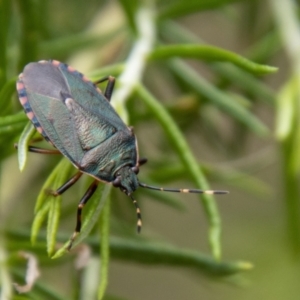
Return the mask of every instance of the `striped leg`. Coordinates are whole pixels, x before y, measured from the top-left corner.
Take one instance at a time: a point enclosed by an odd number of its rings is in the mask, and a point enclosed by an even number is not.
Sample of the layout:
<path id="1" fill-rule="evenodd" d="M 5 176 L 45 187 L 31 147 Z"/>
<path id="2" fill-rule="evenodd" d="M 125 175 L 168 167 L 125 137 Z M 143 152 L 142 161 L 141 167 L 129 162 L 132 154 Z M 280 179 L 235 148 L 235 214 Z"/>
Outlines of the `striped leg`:
<path id="1" fill-rule="evenodd" d="M 82 210 L 85 205 L 92 196 L 98 187 L 99 181 L 96 180 L 92 182 L 92 183 L 80 201 L 78 205 L 77 212 L 77 218 L 75 230 L 70 240 L 69 244 L 67 248 L 69 251 L 72 247 L 72 245 L 78 234 L 80 233 L 81 227 L 82 222 L 81 221 Z"/>

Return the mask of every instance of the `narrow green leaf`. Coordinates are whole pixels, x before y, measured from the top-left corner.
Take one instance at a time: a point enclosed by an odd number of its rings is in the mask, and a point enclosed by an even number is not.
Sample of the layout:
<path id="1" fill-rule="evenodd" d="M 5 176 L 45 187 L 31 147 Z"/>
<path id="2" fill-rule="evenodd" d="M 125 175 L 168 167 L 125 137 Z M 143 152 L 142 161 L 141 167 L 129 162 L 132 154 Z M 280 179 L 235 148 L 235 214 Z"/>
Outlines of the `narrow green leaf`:
<path id="1" fill-rule="evenodd" d="M 56 238 L 59 222 L 61 206 L 61 196 L 56 196 L 58 197 L 53 197 L 50 201 L 50 208 L 48 213 L 47 232 L 47 252 L 50 257 L 53 253 L 54 253 L 56 245 Z"/>
<path id="2" fill-rule="evenodd" d="M 244 107 L 237 102 L 232 100 L 229 96 L 211 84 L 203 78 L 191 68 L 186 64 L 179 60 L 175 59 L 170 62 L 170 66 L 173 71 L 183 80 L 189 85 L 198 93 L 204 96 L 210 100 L 214 104 L 229 115 L 236 119 L 240 122 L 245 125 L 254 132 L 261 136 L 265 136 L 269 134 L 268 128 L 260 121 L 249 111 Z"/>
<path id="3" fill-rule="evenodd" d="M 32 244 L 35 244 L 37 237 L 42 225 L 46 218 L 48 214 L 50 208 L 51 200 L 49 195 L 48 199 L 49 198 L 47 202 L 44 202 L 42 206 L 36 213 L 32 224 L 31 231 L 31 240 Z"/>
<path id="4" fill-rule="evenodd" d="M 57 238 L 56 239 L 58 229 L 61 209 L 61 203 L 62 199 L 60 195 L 58 196 L 54 196 L 50 194 L 50 206 L 48 214 L 47 233 L 47 252 L 50 257 L 55 251 Z M 54 190 L 62 186 L 67 180 L 69 176 L 69 172 L 72 166 L 65 158 L 61 161 L 64 162 L 57 165 L 60 167 L 55 169 L 55 175 L 54 179 L 53 186 L 47 188 L 55 189 Z"/>
<path id="5" fill-rule="evenodd" d="M 188 14 L 197 12 L 205 10 L 213 9 L 230 3 L 240 1 L 238 0 L 191 0 L 189 1 L 174 1 L 170 2 L 171 4 L 163 6 L 159 13 L 159 18 L 162 19 L 173 18 L 183 16 Z"/>
<path id="6" fill-rule="evenodd" d="M 254 75 L 250 74 L 244 70 L 241 69 L 236 66 L 225 63 L 217 62 L 219 63 L 214 63 L 210 64 L 215 72 L 230 81 L 235 86 L 241 87 L 249 96 L 256 97 L 259 101 L 267 103 L 274 106 L 275 100 L 276 92 L 271 89 L 270 87 L 265 84 L 258 78 L 254 77 Z"/>
<path id="7" fill-rule="evenodd" d="M 26 64 L 31 61 L 36 61 L 38 54 L 37 44 L 40 37 L 39 30 L 41 30 L 41 26 L 38 26 L 41 14 L 41 11 L 39 11 L 40 3 L 36 1 L 32 0 L 22 1 L 24 0 L 19 0 L 15 2 L 18 6 L 20 12 L 19 16 L 20 16 L 21 25 L 20 27 L 22 30 L 20 36 L 20 52 L 19 54 L 20 58 L 19 65 L 19 69 L 23 69 Z"/>
<path id="8" fill-rule="evenodd" d="M 278 31 L 276 27 L 274 27 L 269 30 L 263 35 L 252 44 L 247 50 L 247 54 L 246 56 L 256 61 L 270 61 L 270 57 L 271 59 L 276 53 L 280 51 L 281 47 L 281 42 L 280 37 Z"/>
<path id="9" fill-rule="evenodd" d="M 54 173 L 55 169 L 49 176 L 42 187 L 36 201 L 35 208 L 34 210 L 36 215 L 39 211 L 45 205 L 43 204 L 47 202 L 51 199 L 48 199 L 52 196 L 50 195 L 46 192 L 49 187 L 52 186 L 55 179 L 56 173 Z M 56 169 L 58 167 L 57 165 Z"/>
<path id="10" fill-rule="evenodd" d="M 10 138 L 10 139 L 20 134 L 26 125 L 28 121 L 28 119 L 24 113 L 25 112 L 21 112 L 13 115 L 9 115 L 2 117 L 0 117 L 0 137 L 5 139 L 6 138 Z"/>
<path id="11" fill-rule="evenodd" d="M 218 262 L 212 257 L 197 250 L 189 249 L 183 249 L 175 246 L 169 243 L 152 240 L 145 241 L 144 237 L 123 238 L 112 236 L 110 238 L 110 255 L 111 259 L 127 262 L 142 264 L 146 266 L 169 266 L 174 268 L 183 267 L 198 271 L 203 274 L 209 276 L 213 275 L 218 276 L 224 276 L 236 274 L 240 272 L 248 271 L 252 269 L 253 265 L 246 261 L 222 261 Z M 14 230 L 10 229 L 7 234 L 11 238 L 16 238 L 20 240 L 28 240 L 29 234 L 27 230 L 23 229 Z M 87 238 L 87 242 L 91 246 L 94 253 L 99 252 L 99 244 L 102 240 L 99 241 L 98 235 L 94 235 Z M 60 232 L 59 237 L 61 240 L 69 238 L 69 233 Z M 39 233 L 39 239 L 44 238 L 44 233 Z"/>
<path id="12" fill-rule="evenodd" d="M 257 78 L 252 74 L 250 74 L 235 65 L 224 62 L 211 62 L 210 64 L 216 74 L 220 74 L 224 78 L 230 81 L 234 86 L 238 86 L 251 95 L 268 103 L 274 104 L 275 96 L 275 92 L 268 86 L 263 82 Z M 165 39 L 173 43 L 190 44 L 206 44 L 204 41 L 190 31 L 186 29 L 182 26 L 175 22 L 167 20 L 160 24 L 160 30 Z M 250 57 L 254 56 L 249 55 Z"/>
<path id="13" fill-rule="evenodd" d="M 286 216 L 287 224 L 287 234 L 292 249 L 295 257 L 299 257 L 300 243 L 300 223 L 299 194 L 300 196 L 299 187 L 299 171 L 295 173 L 295 161 L 294 163 L 295 156 L 290 154 L 293 154 L 295 146 L 294 133 L 288 137 L 281 141 L 282 161 L 283 176 L 284 190 L 285 191 L 284 198 Z"/>
<path id="14" fill-rule="evenodd" d="M 16 76 L 5 83 L 0 92 L 0 115 L 3 115 L 11 106 L 11 101 L 10 101 L 13 94 L 16 90 Z"/>
<path id="15" fill-rule="evenodd" d="M 31 234 L 31 241 L 34 243 L 36 240 L 39 231 L 48 214 L 47 235 L 47 250 L 49 257 L 53 253 L 56 243 L 56 237 L 59 221 L 61 202 L 61 196 L 54 197 L 49 191 L 49 189 L 56 189 L 63 185 L 67 180 L 73 167 L 67 159 L 63 158 L 49 176 L 43 186 L 38 196 L 35 207 L 35 217 L 32 225 Z"/>
<path id="16" fill-rule="evenodd" d="M 90 200 L 88 204 L 85 208 L 86 213 L 83 222 L 82 228 L 80 233 L 76 239 L 73 244 L 73 248 L 84 240 L 88 235 L 98 221 L 99 220 L 99 216 L 104 206 L 104 205 L 108 198 L 111 191 L 111 185 L 105 184 L 100 184 L 100 185 Z M 58 258 L 65 254 L 69 245 L 69 240 L 51 257 L 54 259 Z"/>
<path id="17" fill-rule="evenodd" d="M 300 129 L 299 114 L 298 116 L 298 120 L 296 124 L 297 124 L 294 130 L 293 139 L 293 146 L 292 150 L 290 154 L 290 159 L 292 170 L 292 171 L 295 175 L 295 178 L 297 178 L 298 173 L 299 175 L 300 167 L 300 155 L 299 151 L 300 147 Z"/>
<path id="18" fill-rule="evenodd" d="M 1 127 L 0 128 L 0 136 L 2 137 L 6 137 L 10 136 L 17 135 L 21 132 L 24 127 L 25 123 L 26 124 L 25 121 L 23 125 L 23 123 L 18 123 Z"/>
<path id="19" fill-rule="evenodd" d="M 100 225 L 100 240 L 101 238 L 100 251 L 101 262 L 100 269 L 100 279 L 98 291 L 98 300 L 102 300 L 105 294 L 106 289 L 108 284 L 109 258 L 109 243 L 110 221 L 110 199 L 107 199 L 105 204 L 101 213 L 99 225 Z"/>
<path id="20" fill-rule="evenodd" d="M 44 202 L 48 201 L 49 196 L 51 196 L 46 190 L 58 188 L 63 184 L 64 184 L 71 171 L 73 167 L 71 163 L 63 157 L 60 162 L 48 177 L 41 190 L 37 198 L 37 199 L 35 207 L 35 213 L 37 213 L 42 206 Z M 59 173 L 65 174 L 64 175 L 60 177 L 60 183 L 56 181 L 56 179 Z M 55 185 L 57 182 L 58 186 Z"/>
<path id="21" fill-rule="evenodd" d="M 110 252 L 112 258 L 127 261 L 148 265 L 173 266 L 189 267 L 208 275 L 223 276 L 235 274 L 239 272 L 251 270 L 253 266 L 251 263 L 243 261 L 227 262 L 216 262 L 213 258 L 198 251 L 187 249 L 182 249 L 167 243 L 163 243 L 152 241 L 144 241 L 126 238 L 127 239 L 112 237 L 110 243 Z M 95 250 L 98 248 L 98 243 L 93 242 L 91 244 Z"/>
<path id="22" fill-rule="evenodd" d="M 283 140 L 287 138 L 290 134 L 292 130 L 295 119 L 297 112 L 293 109 L 298 105 L 295 105 L 297 95 L 298 87 L 299 80 L 294 76 L 283 86 L 278 95 L 277 100 L 276 128 L 275 132 L 278 139 Z"/>
<path id="23" fill-rule="evenodd" d="M 19 139 L 18 146 L 18 158 L 19 170 L 22 172 L 24 169 L 27 161 L 28 147 L 29 143 L 32 139 L 36 131 L 36 130 L 32 123 L 29 121 L 25 127 Z"/>
<path id="24" fill-rule="evenodd" d="M 11 277 L 10 272 L 9 254 L 7 250 L 7 244 L 3 232 L 0 232 L 0 288 L 1 286 L 0 293 L 0 299 L 3 300 L 7 299 L 11 299 L 13 294 L 13 282 Z"/>
<path id="25" fill-rule="evenodd" d="M 286 83 L 280 91 L 277 98 L 277 107 L 276 130 L 276 135 L 279 141 L 286 142 L 289 146 L 288 157 L 286 158 L 289 162 L 288 166 L 291 173 L 296 177 L 298 176 L 300 167 L 300 157 L 299 153 L 300 143 L 300 133 L 299 110 L 295 108 L 299 108 L 299 97 L 300 91 L 299 86 L 300 80 L 299 76 L 295 75 Z"/>
<path id="26" fill-rule="evenodd" d="M 61 57 L 67 55 L 71 52 L 74 52 L 93 47 L 100 47 L 110 42 L 124 32 L 125 30 L 124 26 L 115 28 L 108 32 L 101 34 L 102 35 L 96 34 L 87 34 L 87 32 L 73 33 L 74 34 L 45 41 L 38 45 L 40 53 L 47 53 L 47 57 Z"/>
<path id="27" fill-rule="evenodd" d="M 120 0 L 117 2 L 119 2 L 123 9 L 126 15 L 128 23 L 132 30 L 134 34 L 137 34 L 138 31 L 136 27 L 135 17 L 137 12 L 138 5 L 138 1 L 136 0 Z"/>
<path id="28" fill-rule="evenodd" d="M 136 85 L 136 91 L 138 95 L 152 112 L 162 126 L 168 138 L 181 160 L 192 177 L 198 188 L 209 189 L 209 187 L 205 177 L 200 169 L 196 160 L 178 127 L 162 104 L 156 99 L 141 85 Z M 221 245 L 220 241 L 221 229 L 221 223 L 217 207 L 213 197 L 208 195 L 201 195 L 201 199 L 210 224 L 209 239 L 210 244 L 213 254 L 216 259 L 220 259 L 221 255 Z"/>
<path id="29" fill-rule="evenodd" d="M 254 74 L 265 74 L 277 72 L 278 68 L 265 65 L 258 64 L 251 61 L 237 54 L 227 50 L 220 48 L 212 46 L 191 44 L 180 44 L 176 45 L 166 46 L 161 46 L 153 50 L 148 59 L 156 60 L 157 59 L 165 59 L 175 57 L 180 57 L 200 59 L 208 61 L 221 61 L 230 62 Z"/>
<path id="30" fill-rule="evenodd" d="M 12 16 L 12 11 L 13 3 L 9 0 L 4 0 L 0 1 L 0 18 L 1 22 L 0 31 L 0 43 L 1 47 L 0 56 L 0 86 L 4 86 L 3 85 L 7 79 L 7 71 L 8 59 L 8 55 L 7 55 L 9 47 L 7 47 L 8 43 L 10 30 L 9 30 L 11 22 Z"/>
<path id="31" fill-rule="evenodd" d="M 25 111 L 19 111 L 21 112 L 12 115 L 8 115 L 3 117 L 0 117 L 0 130 L 1 128 L 2 127 L 8 126 L 10 125 L 20 123 L 24 126 L 24 123 L 29 120 L 24 112 Z"/>
<path id="32" fill-rule="evenodd" d="M 49 199 L 49 201 L 44 203 L 42 207 L 39 210 L 34 217 L 34 219 L 31 228 L 31 243 L 34 244 L 35 244 L 38 234 L 48 214 L 50 207 L 50 200 L 52 199 Z"/>
<path id="33" fill-rule="evenodd" d="M 78 292 L 73 294 L 75 295 L 78 294 L 79 296 L 75 298 L 80 300 L 91 299 L 97 299 L 99 283 L 99 271 L 101 262 L 99 256 L 93 255 L 89 255 L 88 260 L 83 269 L 81 266 L 76 266 L 80 271 L 80 286 L 78 286 Z M 80 260 L 80 257 L 87 260 L 87 251 L 90 252 L 90 248 L 86 245 L 82 245 L 77 251 L 78 260 Z M 82 272 L 81 269 L 82 268 Z"/>

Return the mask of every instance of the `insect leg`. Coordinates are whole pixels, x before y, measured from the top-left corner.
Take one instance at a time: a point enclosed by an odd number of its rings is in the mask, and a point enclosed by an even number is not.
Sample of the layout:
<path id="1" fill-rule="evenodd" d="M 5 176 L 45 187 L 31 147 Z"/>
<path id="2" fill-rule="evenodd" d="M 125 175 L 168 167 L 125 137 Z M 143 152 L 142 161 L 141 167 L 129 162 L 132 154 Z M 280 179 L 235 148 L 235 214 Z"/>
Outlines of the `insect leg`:
<path id="1" fill-rule="evenodd" d="M 84 173 L 78 172 L 73 176 L 69 179 L 69 180 L 56 190 L 55 191 L 49 190 L 47 192 L 52 195 L 55 196 L 61 195 L 62 194 L 78 181 L 78 180 L 82 175 Z"/>
<path id="2" fill-rule="evenodd" d="M 109 80 L 109 77 L 112 77 L 110 76 L 106 76 L 92 83 L 96 85 L 105 81 Z"/>
<path id="3" fill-rule="evenodd" d="M 146 162 L 147 164 L 148 159 L 146 158 L 140 158 L 138 161 L 138 166 L 141 166 L 145 164 Z"/>
<path id="4" fill-rule="evenodd" d="M 46 149 L 38 147 L 28 146 L 28 151 L 30 152 L 42 154 L 61 154 L 60 151 L 59 151 L 55 149 Z M 16 142 L 14 145 L 15 150 L 16 149 L 18 149 L 18 145 Z"/>
<path id="5" fill-rule="evenodd" d="M 104 96 L 110 101 L 114 87 L 115 83 L 115 78 L 111 76 L 106 76 L 108 77 L 105 77 L 95 82 L 94 83 L 94 84 L 98 84 L 107 80 L 108 82 L 106 88 L 104 92 Z"/>
<path id="6" fill-rule="evenodd" d="M 96 190 L 99 182 L 100 181 L 94 180 L 80 201 L 78 205 L 77 212 L 77 218 L 75 230 L 71 238 L 68 246 L 67 249 L 70 250 L 74 241 L 76 237 L 80 232 L 81 228 L 81 218 L 82 210 L 85 205 L 92 196 Z"/>
<path id="7" fill-rule="evenodd" d="M 104 92 L 104 96 L 110 101 L 114 87 L 115 83 L 115 78 L 111 76 L 108 76 L 108 82 L 106 88 Z"/>

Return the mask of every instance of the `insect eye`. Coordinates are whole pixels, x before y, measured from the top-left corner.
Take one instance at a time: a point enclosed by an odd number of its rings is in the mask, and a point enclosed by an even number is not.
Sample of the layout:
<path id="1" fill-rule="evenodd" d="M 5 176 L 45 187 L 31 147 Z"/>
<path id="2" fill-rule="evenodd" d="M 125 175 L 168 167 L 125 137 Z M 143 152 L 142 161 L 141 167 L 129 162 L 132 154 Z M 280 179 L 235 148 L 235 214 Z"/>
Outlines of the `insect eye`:
<path id="1" fill-rule="evenodd" d="M 116 178 L 112 183 L 114 187 L 120 187 L 121 185 L 121 179 L 118 175 Z"/>
<path id="2" fill-rule="evenodd" d="M 134 173 L 137 174 L 139 173 L 139 167 L 137 166 L 135 166 L 131 168 Z"/>

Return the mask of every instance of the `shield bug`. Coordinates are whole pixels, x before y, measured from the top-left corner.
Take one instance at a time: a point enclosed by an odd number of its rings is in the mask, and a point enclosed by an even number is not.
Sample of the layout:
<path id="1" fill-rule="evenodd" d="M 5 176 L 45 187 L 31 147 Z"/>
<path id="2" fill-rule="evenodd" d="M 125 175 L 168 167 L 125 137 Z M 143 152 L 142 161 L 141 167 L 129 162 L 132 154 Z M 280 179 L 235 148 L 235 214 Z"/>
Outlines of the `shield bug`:
<path id="1" fill-rule="evenodd" d="M 69 249 L 81 228 L 81 213 L 83 208 L 95 191 L 100 181 L 109 183 L 118 188 L 131 198 L 136 208 L 137 220 L 137 230 L 140 231 L 142 225 L 140 209 L 132 194 L 138 187 L 146 188 L 161 191 L 189 193 L 220 194 L 225 194 L 227 191 L 221 191 L 190 189 L 176 189 L 155 187 L 139 182 L 137 176 L 140 166 L 145 163 L 147 159 L 139 159 L 137 141 L 132 128 L 125 125 L 110 103 L 115 81 L 113 77 L 109 76 L 93 83 L 85 76 L 71 67 L 58 61 L 52 60 L 28 64 L 17 81 L 17 89 L 20 102 L 24 109 L 26 114 L 37 130 L 46 140 L 57 149 L 49 150 L 31 146 L 28 151 L 47 154 L 62 153 L 78 169 L 77 173 L 62 186 L 51 193 L 55 196 L 60 195 L 69 188 L 85 173 L 95 179 L 79 202 L 77 210 L 77 221 L 75 229 L 70 241 Z M 97 84 L 104 81 L 108 82 L 103 94 L 97 86 Z"/>

